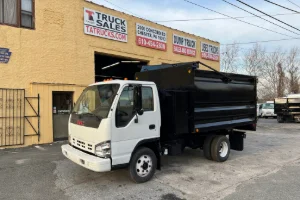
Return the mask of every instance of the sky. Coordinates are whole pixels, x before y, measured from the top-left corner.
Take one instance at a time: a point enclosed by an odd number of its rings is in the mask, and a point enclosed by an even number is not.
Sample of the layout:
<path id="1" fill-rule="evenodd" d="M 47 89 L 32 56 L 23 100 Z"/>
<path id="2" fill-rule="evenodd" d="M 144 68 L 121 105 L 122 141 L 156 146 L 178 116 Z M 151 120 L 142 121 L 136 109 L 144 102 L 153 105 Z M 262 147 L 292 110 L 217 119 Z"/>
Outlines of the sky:
<path id="1" fill-rule="evenodd" d="M 286 35 L 282 35 L 258 28 L 233 19 L 204 20 L 177 22 L 160 22 L 158 21 L 190 19 L 202 19 L 226 17 L 221 15 L 196 6 L 182 0 L 92 0 L 101 5 L 152 21 L 180 30 L 213 40 L 221 43 L 221 47 L 226 44 L 230 44 L 236 42 L 246 42 L 282 39 L 294 37 L 300 37 L 300 31 L 294 29 L 268 17 L 263 17 L 265 18 L 294 32 L 294 33 L 288 31 L 256 17 L 246 18 L 240 19 L 242 20 Z M 300 14 L 296 14 L 291 11 L 276 6 L 262 0 L 241 0 L 244 2 L 271 15 L 278 14 L 289 14 L 275 17 L 291 25 L 300 30 Z M 188 0 L 232 17 L 249 16 L 253 15 L 232 6 L 221 0 Z M 286 51 L 295 46 L 300 47 L 300 39 L 298 40 L 292 40 L 276 42 L 260 43 L 265 47 L 267 51 L 271 52 L 278 48 Z M 287 0 L 270 0 L 276 3 L 300 12 L 300 4 L 300 0 L 289 0 L 299 6 L 294 5 Z M 227 0 L 227 1 L 261 16 L 262 14 L 246 6 L 235 0 Z M 245 51 L 253 46 L 252 43 L 247 45 L 240 45 L 240 48 Z"/>

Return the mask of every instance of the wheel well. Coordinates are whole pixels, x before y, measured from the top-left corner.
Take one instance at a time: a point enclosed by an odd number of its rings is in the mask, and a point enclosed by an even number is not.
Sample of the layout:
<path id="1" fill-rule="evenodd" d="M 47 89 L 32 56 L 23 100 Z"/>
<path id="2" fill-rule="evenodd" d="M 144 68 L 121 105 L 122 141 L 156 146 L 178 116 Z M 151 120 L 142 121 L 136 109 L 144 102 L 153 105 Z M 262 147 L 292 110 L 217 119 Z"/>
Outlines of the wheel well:
<path id="1" fill-rule="evenodd" d="M 150 149 L 155 153 L 157 160 L 157 169 L 159 170 L 161 169 L 161 165 L 160 152 L 161 150 L 159 138 L 155 138 L 153 139 L 149 139 L 140 141 L 136 146 L 134 149 L 134 150 L 131 155 L 131 157 L 132 159 L 132 157 L 137 150 L 142 147 L 146 147 Z M 131 159 L 130 160 L 131 163 Z"/>

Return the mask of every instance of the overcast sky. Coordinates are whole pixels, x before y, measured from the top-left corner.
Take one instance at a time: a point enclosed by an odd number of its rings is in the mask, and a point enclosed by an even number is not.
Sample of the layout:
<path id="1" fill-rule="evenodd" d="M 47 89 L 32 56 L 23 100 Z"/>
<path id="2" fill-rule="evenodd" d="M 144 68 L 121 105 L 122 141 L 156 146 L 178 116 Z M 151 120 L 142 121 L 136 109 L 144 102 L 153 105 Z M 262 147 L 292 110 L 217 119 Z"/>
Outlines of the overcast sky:
<path id="1" fill-rule="evenodd" d="M 258 28 L 238 21 L 233 19 L 223 19 L 219 20 L 207 20 L 176 22 L 157 22 L 159 23 L 177 29 L 203 37 L 220 42 L 222 44 L 227 44 L 235 42 L 246 42 L 266 40 L 289 38 L 289 37 Z M 152 21 L 159 21 L 181 19 L 196 19 L 219 18 L 224 16 L 201 8 L 181 0 L 107 0 L 107 2 L 103 0 L 93 0 L 102 5 L 133 15 L 145 18 Z M 275 16 L 279 19 L 299 29 L 300 29 L 300 14 L 291 14 L 293 12 L 268 3 L 263 0 L 241 0 L 269 14 L 289 14 L 291 15 Z M 233 17 L 246 16 L 251 16 L 251 15 L 228 4 L 220 0 L 189 0 L 198 4 L 228 15 Z M 274 31 L 294 37 L 300 37 L 300 32 L 268 17 L 263 17 L 271 21 L 295 32 L 294 34 L 261 19 L 252 17 L 241 19 L 242 20 L 255 24 Z M 266 47 L 267 51 L 271 51 L 278 47 L 284 49 L 288 49 L 294 46 L 300 46 L 300 39 L 298 40 L 293 40 L 277 42 L 260 43 Z M 292 4 L 286 0 L 270 0 L 272 1 L 300 12 L 300 8 Z M 247 7 L 235 0 L 226 0 L 256 14 L 262 15 L 251 8 Z M 239 46 L 245 49 L 250 48 L 253 44 L 248 45 Z M 294 3 L 300 5 L 300 0 L 290 0 Z"/>

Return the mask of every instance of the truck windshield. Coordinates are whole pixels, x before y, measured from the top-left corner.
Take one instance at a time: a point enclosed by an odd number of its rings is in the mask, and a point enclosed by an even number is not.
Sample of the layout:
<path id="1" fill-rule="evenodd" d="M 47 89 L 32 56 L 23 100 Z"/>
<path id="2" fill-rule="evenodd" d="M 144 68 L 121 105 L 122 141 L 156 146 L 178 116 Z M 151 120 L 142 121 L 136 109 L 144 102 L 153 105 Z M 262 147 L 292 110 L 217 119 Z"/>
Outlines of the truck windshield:
<path id="1" fill-rule="evenodd" d="M 263 109 L 274 109 L 274 104 L 270 103 L 265 103 L 267 104 L 263 104 Z"/>
<path id="2" fill-rule="evenodd" d="M 75 106 L 74 107 L 72 114 L 83 115 L 89 115 L 94 116 L 100 119 L 105 118 L 106 118 L 108 114 L 116 94 L 119 88 L 119 84 L 105 84 L 101 85 L 97 85 L 91 86 L 85 89 L 77 101 Z"/>

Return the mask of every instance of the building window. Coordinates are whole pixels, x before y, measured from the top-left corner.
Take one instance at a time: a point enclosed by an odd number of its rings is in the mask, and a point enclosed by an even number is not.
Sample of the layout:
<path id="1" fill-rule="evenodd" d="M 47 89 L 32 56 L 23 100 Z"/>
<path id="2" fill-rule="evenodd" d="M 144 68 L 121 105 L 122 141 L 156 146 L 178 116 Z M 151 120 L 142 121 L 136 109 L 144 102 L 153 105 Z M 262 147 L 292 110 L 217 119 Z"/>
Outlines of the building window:
<path id="1" fill-rule="evenodd" d="M 0 0 L 0 23 L 3 24 L 19 27 L 30 28 L 34 28 L 34 0 Z"/>

